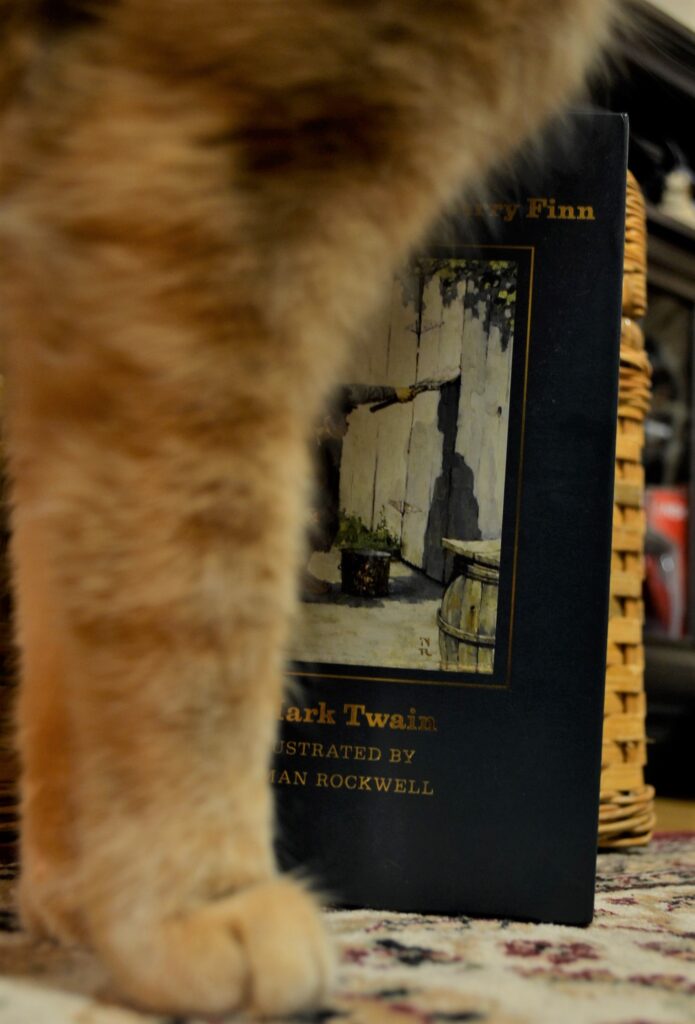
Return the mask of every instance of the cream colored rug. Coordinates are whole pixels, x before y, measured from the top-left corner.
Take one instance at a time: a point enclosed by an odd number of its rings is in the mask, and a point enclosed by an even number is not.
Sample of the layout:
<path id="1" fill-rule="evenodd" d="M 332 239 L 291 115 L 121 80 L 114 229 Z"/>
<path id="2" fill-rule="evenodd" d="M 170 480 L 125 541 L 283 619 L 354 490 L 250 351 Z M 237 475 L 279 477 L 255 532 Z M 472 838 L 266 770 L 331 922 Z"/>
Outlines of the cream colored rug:
<path id="1" fill-rule="evenodd" d="M 693 1024 L 695 1020 L 695 834 L 658 836 L 648 849 L 600 855 L 595 922 L 587 929 L 464 918 L 429 917 L 366 911 L 332 911 L 326 917 L 342 954 L 340 986 L 320 1012 L 297 1018 L 305 1024 L 434 1024 L 441 1022 L 479 1022 L 483 1024 Z M 99 970 L 87 956 L 70 955 L 49 946 L 34 947 L 17 931 L 0 932 L 0 1024 L 137 1024 L 148 1020 L 164 1024 L 184 1024 L 172 1018 L 143 1016 L 114 1003 Z M 11 930 L 15 921 L 7 903 L 0 926 Z"/>

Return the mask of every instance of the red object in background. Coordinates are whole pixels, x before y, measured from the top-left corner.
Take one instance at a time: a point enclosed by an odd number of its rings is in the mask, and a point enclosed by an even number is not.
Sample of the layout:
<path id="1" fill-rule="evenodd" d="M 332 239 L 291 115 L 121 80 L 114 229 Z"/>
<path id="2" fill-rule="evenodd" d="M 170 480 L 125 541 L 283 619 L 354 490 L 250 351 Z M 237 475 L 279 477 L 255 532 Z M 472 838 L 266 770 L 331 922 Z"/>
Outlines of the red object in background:
<path id="1" fill-rule="evenodd" d="M 647 630 L 674 638 L 683 637 L 686 631 L 688 544 L 688 493 L 686 487 L 667 487 L 660 486 L 646 488 L 646 505 L 647 523 L 645 591 Z"/>

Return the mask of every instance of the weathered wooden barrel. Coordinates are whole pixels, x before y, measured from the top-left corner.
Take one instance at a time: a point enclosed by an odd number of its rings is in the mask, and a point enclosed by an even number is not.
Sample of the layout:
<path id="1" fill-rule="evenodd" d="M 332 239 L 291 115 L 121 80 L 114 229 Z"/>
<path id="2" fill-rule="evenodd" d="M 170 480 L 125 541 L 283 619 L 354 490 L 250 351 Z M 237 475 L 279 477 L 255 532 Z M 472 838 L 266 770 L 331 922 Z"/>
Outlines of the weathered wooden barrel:
<path id="1" fill-rule="evenodd" d="M 450 671 L 470 671 L 488 673 L 493 671 L 494 661 L 499 584 L 500 541 L 464 541 L 444 539 L 442 545 L 455 555 L 453 577 L 444 594 L 438 616 L 441 668 Z"/>

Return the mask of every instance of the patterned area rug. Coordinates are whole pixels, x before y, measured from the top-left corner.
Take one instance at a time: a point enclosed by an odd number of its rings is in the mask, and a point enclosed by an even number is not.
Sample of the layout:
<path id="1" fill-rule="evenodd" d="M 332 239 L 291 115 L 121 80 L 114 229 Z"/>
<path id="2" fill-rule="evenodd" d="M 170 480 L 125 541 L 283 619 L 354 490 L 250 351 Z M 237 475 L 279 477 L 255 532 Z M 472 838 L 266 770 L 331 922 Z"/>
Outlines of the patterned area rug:
<path id="1" fill-rule="evenodd" d="M 340 985 L 325 1009 L 299 1018 L 303 1024 L 429 1024 L 444 1022 L 479 1022 L 483 1024 L 691 1024 L 695 1019 L 695 834 L 658 836 L 648 849 L 600 855 L 595 922 L 589 929 L 463 918 L 429 917 L 366 911 L 333 911 L 326 916 L 342 954 Z M 88 957 L 68 954 L 47 945 L 33 947 L 14 927 L 5 883 L 5 909 L 0 914 L 0 1023 L 9 1024 L 194 1024 L 168 1018 L 143 1016 L 113 1003 L 98 969 Z"/>

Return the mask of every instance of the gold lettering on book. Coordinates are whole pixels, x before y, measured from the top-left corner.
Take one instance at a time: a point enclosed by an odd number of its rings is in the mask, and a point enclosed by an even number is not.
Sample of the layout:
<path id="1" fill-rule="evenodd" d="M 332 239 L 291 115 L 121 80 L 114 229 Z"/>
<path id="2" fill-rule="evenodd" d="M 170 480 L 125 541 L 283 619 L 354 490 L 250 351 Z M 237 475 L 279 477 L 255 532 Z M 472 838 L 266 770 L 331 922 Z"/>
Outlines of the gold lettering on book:
<path id="1" fill-rule="evenodd" d="M 437 732 L 437 726 L 435 717 L 419 713 L 415 707 L 411 707 L 406 711 L 371 711 L 364 704 L 348 703 L 343 705 L 342 713 L 343 721 L 347 726 L 354 727 L 364 726 L 381 730 L 386 729 L 404 731 Z M 337 709 L 328 706 L 325 701 L 320 701 L 314 706 L 283 705 L 278 720 L 299 724 L 326 725 L 336 725 Z M 302 752 L 302 756 L 308 756 L 307 752 Z M 319 753 L 312 756 L 324 756 Z"/>
<path id="2" fill-rule="evenodd" d="M 325 725 L 335 725 L 335 709 L 329 708 L 324 701 L 319 701 L 317 705 L 308 707 L 304 706 L 287 705 L 283 705 L 279 718 L 285 721 L 297 723 L 305 723 Z"/>
<path id="3" fill-rule="evenodd" d="M 352 760 L 372 762 L 382 760 L 382 751 L 379 747 L 348 744 L 326 744 L 317 742 L 279 739 L 275 745 L 274 754 L 295 757 L 329 759 Z"/>
<path id="4" fill-rule="evenodd" d="M 382 746 L 365 743 L 342 743 L 281 736 L 275 742 L 274 755 L 292 760 L 289 765 L 280 763 L 270 769 L 269 781 L 276 786 L 314 787 L 335 791 L 339 790 L 409 796 L 434 796 L 434 789 L 430 780 L 367 773 L 378 769 L 379 762 L 394 766 L 396 770 L 412 770 L 416 762 L 416 747 Z M 374 710 L 361 703 L 345 703 L 341 709 L 329 706 L 324 700 L 310 705 L 283 704 L 279 716 L 280 721 L 312 725 L 343 725 L 356 729 L 379 730 L 385 739 L 398 739 L 393 733 L 411 732 L 437 733 L 437 723 L 434 716 L 423 714 L 414 706 L 397 710 Z M 320 760 L 325 770 L 314 772 L 290 766 L 303 763 L 300 759 Z M 359 762 L 365 773 L 352 770 L 346 765 L 340 771 L 340 762 Z"/>
<path id="5" fill-rule="evenodd" d="M 373 776 L 354 773 L 329 772 L 317 772 L 311 782 L 307 771 L 293 771 L 270 769 L 269 781 L 276 786 L 302 786 L 313 785 L 317 788 L 366 792 L 371 792 L 413 796 L 434 796 L 434 790 L 430 781 L 426 779 L 421 780 L 401 777 Z"/>
<path id="6" fill-rule="evenodd" d="M 364 704 L 356 704 L 348 703 L 343 706 L 344 721 L 347 726 L 356 727 L 365 725 L 371 728 L 412 731 L 422 731 L 433 732 L 437 731 L 436 721 L 433 716 L 418 714 L 416 708 L 411 707 L 406 715 L 396 713 L 369 711 Z"/>
<path id="7" fill-rule="evenodd" d="M 308 771 L 294 771 L 290 772 L 286 770 L 278 771 L 275 769 L 270 769 L 270 780 L 271 784 L 282 785 L 295 785 L 306 786 L 307 783 Z"/>
<path id="8" fill-rule="evenodd" d="M 315 787 L 336 790 L 343 789 L 353 791 L 388 793 L 413 796 L 430 796 L 435 795 L 430 780 L 420 780 L 397 777 L 373 776 L 357 774 L 334 772 L 316 772 Z"/>
<path id="9" fill-rule="evenodd" d="M 556 199 L 549 197 L 534 197 L 527 200 L 526 219 L 571 220 L 587 220 L 594 221 L 596 218 L 593 206 L 585 205 L 557 204 Z"/>
<path id="10" fill-rule="evenodd" d="M 523 219 L 542 219 L 562 221 L 596 221 L 595 208 L 591 205 L 570 203 L 553 197 L 529 197 L 523 202 L 487 202 L 479 201 L 462 205 L 461 212 L 464 217 L 486 220 L 500 220 L 506 223 Z"/>
<path id="11" fill-rule="evenodd" d="M 414 749 L 394 748 L 390 748 L 389 753 L 389 763 L 403 763 L 408 765 L 412 764 L 416 752 Z"/>

